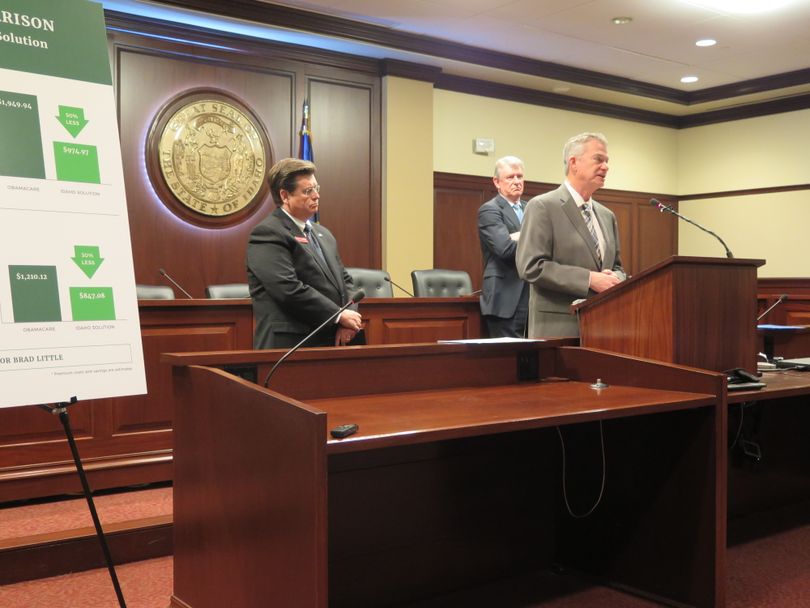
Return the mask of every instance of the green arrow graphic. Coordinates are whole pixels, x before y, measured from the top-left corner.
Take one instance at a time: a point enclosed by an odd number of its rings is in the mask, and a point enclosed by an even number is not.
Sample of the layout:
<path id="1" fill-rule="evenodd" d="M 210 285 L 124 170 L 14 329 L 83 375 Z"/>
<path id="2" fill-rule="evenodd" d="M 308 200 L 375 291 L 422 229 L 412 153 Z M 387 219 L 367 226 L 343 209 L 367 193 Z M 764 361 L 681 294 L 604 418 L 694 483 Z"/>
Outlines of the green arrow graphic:
<path id="1" fill-rule="evenodd" d="M 100 256 L 99 246 L 74 246 L 75 257 L 71 258 L 88 278 L 92 278 L 104 260 Z"/>
<path id="2" fill-rule="evenodd" d="M 82 131 L 89 121 L 85 120 L 83 108 L 79 108 L 59 105 L 59 115 L 55 117 L 74 138 Z"/>

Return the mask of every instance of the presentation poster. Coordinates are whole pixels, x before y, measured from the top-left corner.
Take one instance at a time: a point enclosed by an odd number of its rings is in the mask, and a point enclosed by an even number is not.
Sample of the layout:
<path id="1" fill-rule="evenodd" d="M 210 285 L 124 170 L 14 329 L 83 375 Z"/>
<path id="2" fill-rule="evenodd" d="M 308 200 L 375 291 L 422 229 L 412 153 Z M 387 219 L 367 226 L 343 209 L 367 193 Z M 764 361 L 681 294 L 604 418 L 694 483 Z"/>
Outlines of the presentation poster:
<path id="1" fill-rule="evenodd" d="M 146 389 L 131 247 L 116 113 L 102 6 L 88 0 L 0 0 L 0 383 L 0 407 L 61 402 L 75 396 L 81 400 L 145 393 Z"/>

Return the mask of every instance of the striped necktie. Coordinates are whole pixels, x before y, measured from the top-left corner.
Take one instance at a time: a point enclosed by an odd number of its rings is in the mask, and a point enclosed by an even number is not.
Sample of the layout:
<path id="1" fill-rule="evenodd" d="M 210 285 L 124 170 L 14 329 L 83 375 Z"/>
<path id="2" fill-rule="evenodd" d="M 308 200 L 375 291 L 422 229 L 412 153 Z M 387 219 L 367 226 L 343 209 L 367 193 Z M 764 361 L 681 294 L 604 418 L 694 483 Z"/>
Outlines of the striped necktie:
<path id="1" fill-rule="evenodd" d="M 603 262 L 598 238 L 595 230 L 593 218 L 590 205 L 587 203 L 581 206 L 581 210 L 587 227 L 589 231 L 594 245 L 599 267 L 601 268 Z"/>

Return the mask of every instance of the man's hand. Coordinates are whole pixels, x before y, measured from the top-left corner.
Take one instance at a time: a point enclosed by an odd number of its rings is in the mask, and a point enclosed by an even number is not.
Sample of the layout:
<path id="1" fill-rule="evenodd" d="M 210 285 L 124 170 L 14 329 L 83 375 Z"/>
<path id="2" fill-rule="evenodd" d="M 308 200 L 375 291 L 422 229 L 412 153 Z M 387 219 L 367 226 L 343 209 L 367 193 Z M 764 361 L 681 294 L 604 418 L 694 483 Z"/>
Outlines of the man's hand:
<path id="1" fill-rule="evenodd" d="M 516 242 L 519 241 L 520 233 L 519 231 L 511 233 L 509 235 L 512 240 Z"/>
<path id="2" fill-rule="evenodd" d="M 611 270 L 607 269 L 600 272 L 590 271 L 590 289 L 598 293 L 599 293 L 621 282 L 620 278 Z"/>
<path id="3" fill-rule="evenodd" d="M 362 327 L 362 318 L 359 312 L 348 309 L 342 312 L 338 318 L 338 324 L 343 328 L 358 332 Z"/>
<path id="4" fill-rule="evenodd" d="M 356 335 L 358 332 L 344 327 L 339 327 L 336 334 L 335 342 L 335 346 L 340 346 L 347 345 Z"/>

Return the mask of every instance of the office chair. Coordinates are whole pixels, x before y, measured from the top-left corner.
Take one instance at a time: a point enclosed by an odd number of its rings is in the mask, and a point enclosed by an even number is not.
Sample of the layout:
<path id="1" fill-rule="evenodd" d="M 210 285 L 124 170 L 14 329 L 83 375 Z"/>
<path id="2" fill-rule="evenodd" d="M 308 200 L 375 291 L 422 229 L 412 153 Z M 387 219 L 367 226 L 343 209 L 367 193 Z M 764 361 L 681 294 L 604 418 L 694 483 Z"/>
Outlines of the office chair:
<path id="1" fill-rule="evenodd" d="M 459 270 L 435 269 L 415 270 L 411 272 L 414 294 L 418 297 L 457 297 L 472 294 L 472 285 L 470 277 L 467 272 Z"/>
<path id="2" fill-rule="evenodd" d="M 383 270 L 351 267 L 347 267 L 346 271 L 351 276 L 355 289 L 361 289 L 365 292 L 366 297 L 387 298 L 393 297 L 393 288 L 390 279 L 389 273 Z"/>
<path id="3" fill-rule="evenodd" d="M 247 283 L 232 283 L 228 284 L 210 285 L 205 288 L 206 297 L 210 299 L 227 299 L 250 298 L 249 287 Z"/>
<path id="4" fill-rule="evenodd" d="M 137 299 L 142 300 L 171 299 L 175 299 L 175 294 L 173 290 L 170 286 L 160 285 L 154 285 L 136 284 L 136 289 Z"/>

